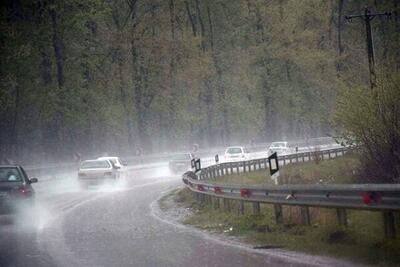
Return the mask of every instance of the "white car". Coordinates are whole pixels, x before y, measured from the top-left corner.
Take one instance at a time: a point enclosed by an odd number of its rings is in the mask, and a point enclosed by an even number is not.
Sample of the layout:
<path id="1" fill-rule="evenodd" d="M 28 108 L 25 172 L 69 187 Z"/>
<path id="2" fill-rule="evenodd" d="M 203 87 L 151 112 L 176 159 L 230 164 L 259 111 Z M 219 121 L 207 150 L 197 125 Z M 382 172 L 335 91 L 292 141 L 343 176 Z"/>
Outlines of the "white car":
<path id="1" fill-rule="evenodd" d="M 121 178 L 121 174 L 118 167 L 115 166 L 110 160 L 106 159 L 97 159 L 95 160 L 86 160 L 81 162 L 78 172 L 78 181 L 82 189 L 86 189 L 89 185 L 98 184 L 110 183 L 115 184 Z"/>
<path id="2" fill-rule="evenodd" d="M 225 161 L 229 162 L 232 161 L 243 161 L 248 159 L 249 158 L 247 149 L 241 146 L 231 146 L 233 147 L 228 147 L 225 152 Z"/>
<path id="3" fill-rule="evenodd" d="M 105 156 L 103 157 L 99 157 L 98 160 L 109 160 L 116 168 L 119 173 L 120 178 L 125 179 L 126 177 L 127 168 L 125 163 L 118 157 L 114 156 Z"/>
<path id="4" fill-rule="evenodd" d="M 111 161 L 113 165 L 120 169 L 120 171 L 124 171 L 126 169 L 125 165 L 121 160 L 119 157 L 109 156 L 105 156 L 107 157 L 100 157 L 96 159 L 101 160 L 107 160 Z"/>
<path id="5" fill-rule="evenodd" d="M 277 152 L 278 155 L 283 155 L 288 154 L 294 152 L 293 148 L 289 146 L 289 143 L 285 141 L 282 141 L 278 142 L 273 142 L 267 150 L 267 154 L 270 155 L 271 155 L 275 152 Z"/>

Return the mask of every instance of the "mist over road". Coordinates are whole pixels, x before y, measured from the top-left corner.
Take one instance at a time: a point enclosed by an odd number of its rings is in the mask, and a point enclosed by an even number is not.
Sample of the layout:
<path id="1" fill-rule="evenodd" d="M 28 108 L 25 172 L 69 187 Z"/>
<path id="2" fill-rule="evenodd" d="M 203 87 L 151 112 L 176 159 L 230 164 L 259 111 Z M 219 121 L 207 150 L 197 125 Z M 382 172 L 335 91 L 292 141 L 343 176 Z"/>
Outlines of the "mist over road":
<path id="1" fill-rule="evenodd" d="M 308 266 L 308 264 L 294 263 L 290 258 L 273 257 L 254 251 L 214 240 L 196 231 L 166 223 L 153 215 L 152 206 L 158 198 L 167 192 L 181 185 L 181 176 L 170 176 L 166 163 L 156 168 L 131 170 L 126 183 L 113 188 L 105 186 L 95 186 L 86 191 L 81 191 L 75 181 L 75 177 L 73 173 L 67 178 L 56 181 L 44 181 L 35 185 L 37 206 L 34 212 L 37 221 L 33 227 L 20 223 L 21 217 L 16 218 L 12 224 L 3 218 L 0 227 L 0 266 Z"/>

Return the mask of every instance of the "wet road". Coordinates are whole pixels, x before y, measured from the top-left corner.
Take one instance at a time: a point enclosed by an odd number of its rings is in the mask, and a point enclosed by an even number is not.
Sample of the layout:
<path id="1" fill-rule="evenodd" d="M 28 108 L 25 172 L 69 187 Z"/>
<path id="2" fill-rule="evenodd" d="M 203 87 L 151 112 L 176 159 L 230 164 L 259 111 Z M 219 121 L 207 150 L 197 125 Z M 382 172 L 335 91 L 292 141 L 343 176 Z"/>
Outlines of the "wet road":
<path id="1" fill-rule="evenodd" d="M 130 174 L 127 184 L 117 188 L 97 187 L 91 188 L 87 191 L 80 191 L 71 178 L 55 182 L 38 183 L 36 187 L 39 208 L 34 212 L 39 219 L 36 227 L 30 227 L 17 221 L 12 224 L 2 219 L 0 226 L 0 266 L 309 266 L 309 264 L 303 264 L 286 259 L 273 257 L 236 246 L 229 245 L 221 241 L 217 241 L 189 228 L 179 227 L 165 222 L 154 216 L 154 203 L 161 195 L 181 184 L 180 177 L 169 176 L 165 167 L 157 170 L 151 169 L 136 171 Z"/>

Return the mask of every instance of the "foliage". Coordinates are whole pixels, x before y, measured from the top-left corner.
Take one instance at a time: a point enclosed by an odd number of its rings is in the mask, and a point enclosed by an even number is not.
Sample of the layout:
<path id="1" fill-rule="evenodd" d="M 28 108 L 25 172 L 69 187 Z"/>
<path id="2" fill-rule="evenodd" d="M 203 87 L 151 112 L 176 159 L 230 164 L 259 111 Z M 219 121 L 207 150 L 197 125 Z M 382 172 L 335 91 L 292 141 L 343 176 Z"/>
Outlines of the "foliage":
<path id="1" fill-rule="evenodd" d="M 0 10 L 0 156 L 32 161 L 31 152 L 35 150 L 36 158 L 68 159 L 76 152 L 88 157 L 104 152 L 132 155 L 137 147 L 141 147 L 147 152 L 174 149 L 190 149 L 195 142 L 202 147 L 247 142 L 251 139 L 259 142 L 326 135 L 332 132 L 328 119 L 335 105 L 337 89 L 344 86 L 362 86 L 368 83 L 367 61 L 364 44 L 364 29 L 361 22 L 348 23 L 343 19 L 345 14 L 361 12 L 366 1 L 246 0 L 235 1 L 227 0 L 118 0 L 114 1 L 94 0 L 87 1 L 69 0 L 27 0 L 1 2 Z M 377 62 L 394 70 L 399 70 L 399 6 L 393 1 L 370 1 L 369 5 L 380 11 L 394 11 L 392 21 L 374 20 L 373 27 Z"/>
<path id="2" fill-rule="evenodd" d="M 363 176 L 366 182 L 400 182 L 400 109 L 399 105 L 400 101 L 400 75 L 396 74 L 379 81 L 377 87 L 373 89 L 361 87 L 355 87 L 344 89 L 341 93 L 338 99 L 338 106 L 334 116 L 337 128 L 341 130 L 341 138 L 357 147 L 360 151 L 362 155 L 364 174 Z"/>

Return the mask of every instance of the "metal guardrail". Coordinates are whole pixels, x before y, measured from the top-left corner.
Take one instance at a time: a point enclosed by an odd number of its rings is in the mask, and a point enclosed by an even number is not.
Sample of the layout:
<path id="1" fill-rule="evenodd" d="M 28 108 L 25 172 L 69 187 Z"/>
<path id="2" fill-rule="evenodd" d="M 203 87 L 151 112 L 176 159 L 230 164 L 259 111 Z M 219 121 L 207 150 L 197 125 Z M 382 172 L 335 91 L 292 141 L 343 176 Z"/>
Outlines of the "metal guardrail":
<path id="1" fill-rule="evenodd" d="M 229 185 L 218 183 L 206 183 L 190 178 L 190 174 L 185 173 L 183 180 L 190 190 L 197 193 L 206 194 L 211 196 L 231 199 L 273 204 L 290 205 L 313 207 L 323 207 L 344 208 L 374 210 L 395 210 L 400 211 L 400 184 L 393 185 L 391 184 L 365 184 L 333 185 L 275 185 L 267 186 L 263 185 L 257 186 Z"/>
<path id="2" fill-rule="evenodd" d="M 168 161 L 172 157 L 175 155 L 180 154 L 179 152 L 173 152 L 163 152 L 138 156 L 119 155 L 122 159 L 126 160 L 129 165 L 141 165 L 145 163 L 155 163 Z M 80 162 L 67 162 L 65 161 L 34 165 L 30 165 L 31 159 L 27 162 L 15 162 L 24 166 L 26 170 L 38 171 L 43 170 L 52 170 L 58 168 L 77 168 Z M 335 140 L 331 137 L 315 137 L 302 140 L 296 140 L 288 142 L 292 145 L 300 148 L 321 147 L 325 145 L 331 145 L 335 143 Z M 211 156 L 216 154 L 214 153 L 222 153 L 226 150 L 226 146 L 221 146 L 219 147 L 214 147 L 210 148 L 200 149 L 193 153 L 198 157 L 206 157 Z M 260 151 L 266 151 L 271 142 L 267 142 L 265 143 L 259 143 L 251 145 L 245 146 L 253 152 Z M 102 154 L 95 156 L 89 156 L 87 155 L 82 158 L 82 160 L 96 158 Z M 183 153 L 190 151 L 180 152 Z"/>
<path id="3" fill-rule="evenodd" d="M 219 164 L 212 165 L 202 169 L 199 175 L 198 174 L 199 179 L 212 179 L 229 174 L 233 174 L 243 172 L 248 172 L 263 169 L 269 168 L 268 163 L 268 158 L 258 158 L 260 159 L 255 159 L 240 161 L 219 163 Z M 290 154 L 279 156 L 279 164 L 284 165 L 294 163 L 304 162 L 314 160 L 321 160 L 334 158 L 339 156 L 343 156 L 347 151 L 347 148 L 341 147 L 341 148 L 311 151 L 298 153 Z"/>
<path id="4" fill-rule="evenodd" d="M 192 172 L 188 172 L 183 175 L 183 182 L 194 193 L 199 201 L 210 200 L 218 203 L 222 198 L 225 209 L 230 209 L 229 200 L 239 201 L 239 214 L 244 214 L 244 202 L 253 202 L 253 212 L 257 215 L 260 211 L 260 203 L 274 204 L 275 216 L 277 224 L 283 223 L 283 214 L 282 205 L 300 206 L 303 224 L 310 224 L 309 207 L 324 207 L 336 209 L 338 222 L 342 225 L 347 225 L 346 209 L 356 209 L 382 211 L 384 215 L 385 237 L 390 238 L 395 238 L 396 232 L 394 212 L 400 211 L 400 184 L 346 184 L 286 185 L 234 185 L 215 182 L 211 180 L 201 181 L 205 178 L 211 179 L 228 174 L 250 171 L 267 168 L 266 158 L 248 161 L 224 163 L 207 167 L 201 171 L 199 176 Z M 345 154 L 346 149 L 340 148 L 317 152 L 299 153 L 295 155 L 287 155 L 280 158 L 281 162 L 301 162 L 315 159 L 318 155 L 322 159 Z"/>

